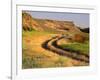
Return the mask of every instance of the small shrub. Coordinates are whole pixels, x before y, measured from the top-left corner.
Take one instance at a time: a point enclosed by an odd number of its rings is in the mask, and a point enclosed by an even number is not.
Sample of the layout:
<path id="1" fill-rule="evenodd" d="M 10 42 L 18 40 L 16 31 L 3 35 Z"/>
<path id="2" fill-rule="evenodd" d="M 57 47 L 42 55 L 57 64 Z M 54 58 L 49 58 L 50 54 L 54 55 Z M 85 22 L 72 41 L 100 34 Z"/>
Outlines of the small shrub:
<path id="1" fill-rule="evenodd" d="M 79 34 L 75 34 L 73 38 L 74 41 L 83 43 L 85 41 L 85 37 Z"/>

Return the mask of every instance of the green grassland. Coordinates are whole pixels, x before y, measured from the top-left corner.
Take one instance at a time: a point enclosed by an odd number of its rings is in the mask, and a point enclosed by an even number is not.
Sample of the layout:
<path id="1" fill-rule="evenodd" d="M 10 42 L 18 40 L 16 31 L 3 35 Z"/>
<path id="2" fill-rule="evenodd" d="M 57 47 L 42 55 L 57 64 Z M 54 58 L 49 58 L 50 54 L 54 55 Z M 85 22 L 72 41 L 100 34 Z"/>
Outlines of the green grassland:
<path id="1" fill-rule="evenodd" d="M 79 52 L 83 54 L 89 55 L 89 41 L 85 41 L 84 43 L 74 42 L 68 44 L 64 44 L 60 45 L 61 47 L 69 49 L 73 51 L 75 51 Z"/>

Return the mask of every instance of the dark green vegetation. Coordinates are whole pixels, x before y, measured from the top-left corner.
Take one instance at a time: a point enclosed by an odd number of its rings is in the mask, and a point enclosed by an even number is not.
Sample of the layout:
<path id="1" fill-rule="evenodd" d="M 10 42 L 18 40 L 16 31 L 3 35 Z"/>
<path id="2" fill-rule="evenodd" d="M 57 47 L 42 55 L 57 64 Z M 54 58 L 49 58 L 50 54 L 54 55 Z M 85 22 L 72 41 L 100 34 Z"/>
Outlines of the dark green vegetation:
<path id="1" fill-rule="evenodd" d="M 83 32 L 89 33 L 89 28 L 80 29 L 82 28 L 79 29 Z"/>

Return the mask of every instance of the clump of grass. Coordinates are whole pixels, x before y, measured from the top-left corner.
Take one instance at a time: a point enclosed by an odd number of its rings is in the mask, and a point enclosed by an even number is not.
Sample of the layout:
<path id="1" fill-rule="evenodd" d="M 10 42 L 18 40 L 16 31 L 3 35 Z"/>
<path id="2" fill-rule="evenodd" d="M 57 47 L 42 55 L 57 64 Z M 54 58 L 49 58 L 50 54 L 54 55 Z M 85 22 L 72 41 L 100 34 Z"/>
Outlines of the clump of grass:
<path id="1" fill-rule="evenodd" d="M 31 56 L 26 53 L 35 53 L 31 51 L 26 49 L 27 50 L 23 49 L 22 60 L 22 68 L 24 69 L 35 68 L 39 68 L 43 66 L 40 64 L 39 63 L 43 57 L 42 55 L 37 55 Z M 41 58 L 41 59 L 40 60 L 40 58 Z"/>
<path id="2" fill-rule="evenodd" d="M 28 57 L 24 58 L 23 57 L 22 64 L 23 62 L 23 67 L 24 69 L 31 68 L 38 68 L 42 67 L 42 65 L 38 63 L 37 59 L 32 57 L 28 58 Z"/>

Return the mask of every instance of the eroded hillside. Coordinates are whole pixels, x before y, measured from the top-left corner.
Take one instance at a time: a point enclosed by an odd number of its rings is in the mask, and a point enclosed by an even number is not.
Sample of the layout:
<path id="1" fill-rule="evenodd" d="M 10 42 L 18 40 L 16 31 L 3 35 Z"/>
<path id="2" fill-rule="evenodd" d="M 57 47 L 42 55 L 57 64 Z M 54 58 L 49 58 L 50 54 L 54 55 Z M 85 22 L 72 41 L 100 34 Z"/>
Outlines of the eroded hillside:
<path id="1" fill-rule="evenodd" d="M 69 21 L 59 21 L 55 20 L 41 19 L 33 18 L 30 14 L 23 12 L 22 15 L 22 25 L 24 30 L 35 30 L 40 31 L 55 32 L 59 32 L 64 34 L 67 33 L 71 33 L 71 35 L 76 34 L 84 35 L 84 33 L 79 30 L 74 23 L 75 22 Z"/>

